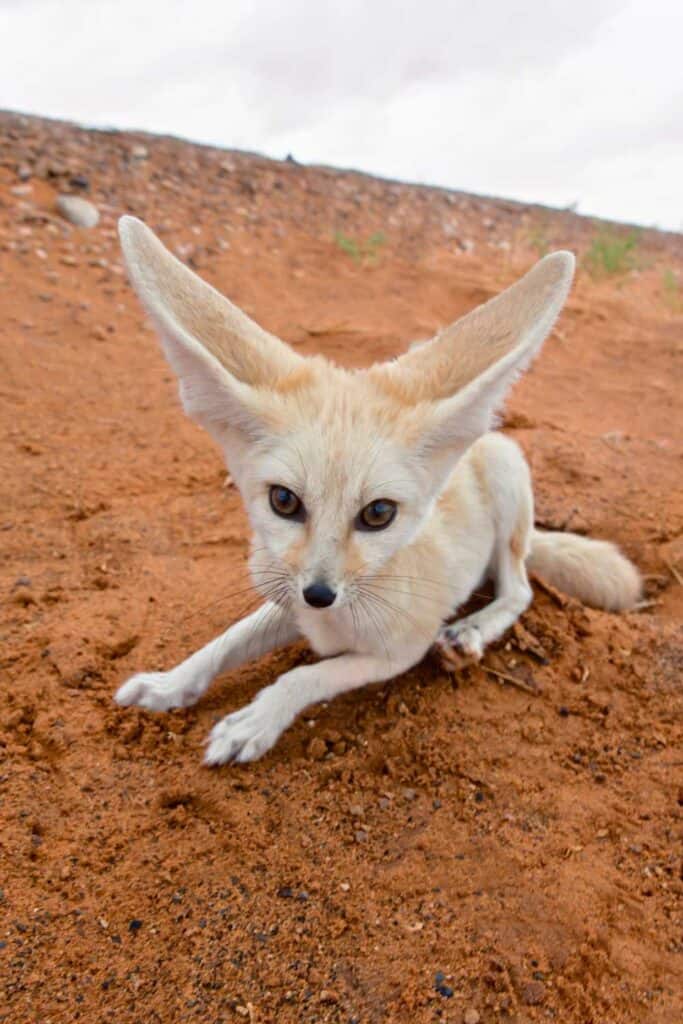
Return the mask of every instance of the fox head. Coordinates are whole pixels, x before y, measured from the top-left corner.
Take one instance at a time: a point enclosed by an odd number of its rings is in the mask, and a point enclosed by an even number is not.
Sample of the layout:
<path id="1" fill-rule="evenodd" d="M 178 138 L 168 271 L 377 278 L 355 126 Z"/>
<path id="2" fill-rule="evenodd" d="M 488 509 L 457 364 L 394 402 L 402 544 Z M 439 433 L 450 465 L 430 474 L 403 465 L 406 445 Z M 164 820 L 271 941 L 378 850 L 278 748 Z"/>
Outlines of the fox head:
<path id="1" fill-rule="evenodd" d="M 355 583 L 372 578 L 395 552 L 409 543 L 425 524 L 453 467 L 473 441 L 490 429 L 497 409 L 516 376 L 528 366 L 555 322 L 570 287 L 575 259 L 568 251 L 545 256 L 523 279 L 428 341 L 412 348 L 398 359 L 359 371 L 344 370 L 321 357 L 305 358 L 264 330 L 176 259 L 141 221 L 127 216 L 120 220 L 121 243 L 132 283 L 159 332 L 166 357 L 179 378 L 181 401 L 188 415 L 207 429 L 223 449 L 230 472 L 241 492 L 257 539 L 251 564 L 255 586 L 274 601 L 302 606 L 342 607 L 351 600 Z"/>

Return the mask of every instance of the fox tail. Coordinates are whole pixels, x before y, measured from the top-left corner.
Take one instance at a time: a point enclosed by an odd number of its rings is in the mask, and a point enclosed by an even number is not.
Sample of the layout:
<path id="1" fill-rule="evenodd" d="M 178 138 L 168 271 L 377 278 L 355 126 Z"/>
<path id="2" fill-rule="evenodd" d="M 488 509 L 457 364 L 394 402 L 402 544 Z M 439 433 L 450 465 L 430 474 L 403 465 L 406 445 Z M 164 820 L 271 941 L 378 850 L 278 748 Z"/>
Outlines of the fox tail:
<path id="1" fill-rule="evenodd" d="M 589 539 L 572 533 L 533 530 L 531 551 L 526 563 L 528 570 L 539 575 L 554 587 L 588 605 L 611 611 L 620 611 L 632 608 L 640 598 L 642 586 L 641 577 L 636 567 L 611 542 Z"/>

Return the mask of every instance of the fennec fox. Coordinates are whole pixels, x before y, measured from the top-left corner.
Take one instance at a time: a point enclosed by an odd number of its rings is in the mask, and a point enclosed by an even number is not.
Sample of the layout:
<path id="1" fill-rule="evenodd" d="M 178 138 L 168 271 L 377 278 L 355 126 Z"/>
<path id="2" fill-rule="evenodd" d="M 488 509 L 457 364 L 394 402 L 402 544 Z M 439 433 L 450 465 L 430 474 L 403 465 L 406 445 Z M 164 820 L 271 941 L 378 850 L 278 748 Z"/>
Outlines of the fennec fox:
<path id="1" fill-rule="evenodd" d="M 259 326 L 176 259 L 141 221 L 125 216 L 120 221 L 121 242 L 131 280 L 159 332 L 166 357 L 179 378 L 182 403 L 187 414 L 206 428 L 220 445 L 247 509 L 255 538 L 249 565 L 255 587 L 267 600 L 257 610 L 170 671 L 136 674 L 118 689 L 116 702 L 161 711 L 196 703 L 215 676 L 303 635 L 322 661 L 289 670 L 246 706 L 217 723 L 207 740 L 205 763 L 249 762 L 262 756 L 305 707 L 366 684 L 386 680 L 415 665 L 435 641 L 477 658 L 514 623 L 533 598 L 526 571 L 535 571 L 555 586 L 589 604 L 615 611 L 633 606 L 640 594 L 640 577 L 634 566 L 610 543 L 534 529 L 533 498 L 528 467 L 516 443 L 489 429 L 509 387 L 535 356 L 558 316 L 571 284 L 575 259 L 568 251 L 550 254 L 506 291 L 399 358 L 361 371 L 344 370 L 321 357 L 304 358 Z M 444 626 L 487 575 L 494 580 L 496 598 L 479 612 Z"/>

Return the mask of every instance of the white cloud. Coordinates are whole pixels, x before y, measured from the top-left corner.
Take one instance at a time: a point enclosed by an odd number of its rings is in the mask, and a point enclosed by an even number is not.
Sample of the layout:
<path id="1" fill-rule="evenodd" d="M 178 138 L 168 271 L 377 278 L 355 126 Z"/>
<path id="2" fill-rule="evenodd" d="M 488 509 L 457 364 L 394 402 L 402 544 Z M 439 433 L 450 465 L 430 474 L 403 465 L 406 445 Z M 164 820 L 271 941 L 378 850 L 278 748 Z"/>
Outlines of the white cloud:
<path id="1" fill-rule="evenodd" d="M 472 3 L 425 0 L 421 2 L 275 0 L 189 3 L 178 0 L 24 0 L 0 5 L 0 101 L 3 106 L 100 125 L 143 128 L 279 156 L 291 151 L 302 161 L 352 166 L 382 175 L 558 205 L 578 200 L 581 211 L 676 228 L 683 228 L 683 205 L 679 198 L 683 153 L 683 77 L 679 52 L 683 29 L 683 7 L 675 0 L 598 0 Z"/>

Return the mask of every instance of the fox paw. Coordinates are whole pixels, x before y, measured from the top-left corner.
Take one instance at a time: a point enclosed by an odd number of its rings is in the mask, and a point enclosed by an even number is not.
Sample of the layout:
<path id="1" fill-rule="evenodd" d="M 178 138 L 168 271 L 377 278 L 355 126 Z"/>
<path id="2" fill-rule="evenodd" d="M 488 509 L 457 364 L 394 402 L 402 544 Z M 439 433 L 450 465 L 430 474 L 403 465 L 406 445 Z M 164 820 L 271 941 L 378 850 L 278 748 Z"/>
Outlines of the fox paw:
<path id="1" fill-rule="evenodd" d="M 442 628 L 437 641 L 439 647 L 447 660 L 456 660 L 452 658 L 454 650 L 460 652 L 472 660 L 479 661 L 483 655 L 484 649 L 482 634 L 477 626 L 469 624 L 464 620 L 462 624 L 457 622 Z"/>
<path id="2" fill-rule="evenodd" d="M 282 719 L 276 702 L 266 688 L 250 704 L 219 721 L 212 730 L 207 739 L 207 747 L 204 759 L 206 765 L 213 766 L 228 763 L 244 763 L 257 760 L 273 746 L 289 722 Z"/>
<path id="3" fill-rule="evenodd" d="M 173 672 L 152 672 L 136 674 L 124 683 L 114 695 L 114 700 L 121 706 L 137 706 L 153 711 L 166 711 L 173 708 L 186 707 L 194 703 L 199 695 L 194 679 L 188 679 L 174 675 Z"/>

